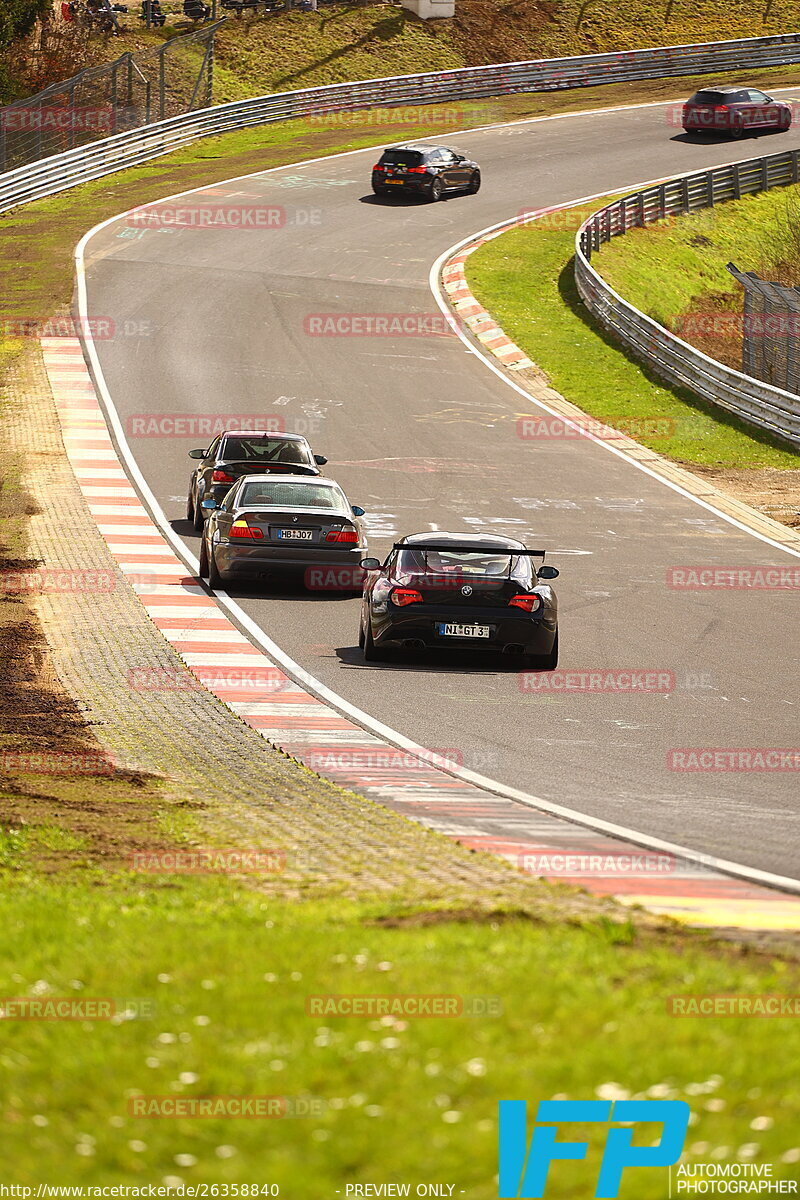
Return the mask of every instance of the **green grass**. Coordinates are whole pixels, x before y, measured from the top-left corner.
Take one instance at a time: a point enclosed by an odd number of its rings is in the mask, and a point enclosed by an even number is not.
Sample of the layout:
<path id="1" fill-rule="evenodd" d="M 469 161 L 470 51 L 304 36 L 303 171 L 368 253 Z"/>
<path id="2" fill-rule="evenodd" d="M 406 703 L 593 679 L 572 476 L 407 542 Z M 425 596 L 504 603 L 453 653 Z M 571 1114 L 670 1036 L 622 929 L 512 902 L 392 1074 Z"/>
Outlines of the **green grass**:
<path id="1" fill-rule="evenodd" d="M 573 277 L 574 231 L 560 232 L 535 224 L 511 231 L 477 249 L 466 261 L 467 278 L 476 297 L 492 313 L 506 333 L 547 373 L 554 388 L 590 415 L 616 428 L 631 428 L 633 437 L 657 452 L 678 461 L 712 466 L 798 468 L 799 456 L 768 437 L 692 398 L 689 394 L 659 383 L 608 337 L 580 304 Z M 599 269 L 607 276 L 605 250 L 598 258 Z M 602 199 L 591 205 L 600 208 Z"/>
<path id="2" fill-rule="evenodd" d="M 443 919 L 434 924 L 379 923 L 398 912 L 390 904 L 284 905 L 222 881 L 186 880 L 151 888 L 121 882 L 87 890 L 29 878 L 0 897 L 0 923 L 5 961 L 1 995 L 108 997 L 154 1003 L 154 1016 L 120 1023 L 21 1021 L 12 1025 L 1 1062 L 5 1069 L 4 1154 L 18 1183 L 160 1182 L 166 1177 L 211 1183 L 276 1182 L 286 1196 L 331 1196 L 347 1182 L 447 1180 L 479 1200 L 495 1197 L 496 1105 L 500 1098 L 591 1098 L 602 1085 L 615 1084 L 633 1094 L 686 1098 L 695 1113 L 688 1144 L 726 1147 L 730 1158 L 743 1143 L 758 1142 L 756 1161 L 775 1161 L 777 1174 L 791 1172 L 778 1159 L 798 1141 L 800 1099 L 788 1084 L 800 1047 L 796 1020 L 672 1018 L 665 1013 L 670 993 L 788 993 L 798 989 L 787 964 L 722 948 L 710 951 L 705 938 L 609 937 L 602 925 L 554 926 L 503 916 L 481 923 Z M 318 1117 L 274 1121 L 131 1118 L 126 1101 L 136 1095 L 309 1095 L 323 1101 Z M 307 994 L 431 994 L 497 998 L 501 1016 L 405 1020 L 306 1016 Z M 585 1130 L 593 1149 L 588 1164 L 556 1168 L 547 1195 L 562 1198 L 590 1195 L 599 1152 L 596 1131 Z M 667 1191 L 664 1171 L 630 1172 L 620 1194 L 624 1200 L 661 1200 Z M 774 1127 L 754 1134 L 751 1122 L 773 1117 Z"/>
<path id="3" fill-rule="evenodd" d="M 608 282 L 629 301 L 669 328 L 689 309 L 698 309 L 705 300 L 741 313 L 743 291 L 725 267 L 732 260 L 742 270 L 753 270 L 767 278 L 782 277 L 785 260 L 797 258 L 796 217 L 800 188 L 791 186 L 744 197 L 673 221 L 663 222 L 612 241 L 597 257 L 594 263 Z M 786 282 L 795 283 L 798 279 L 790 278 Z"/>

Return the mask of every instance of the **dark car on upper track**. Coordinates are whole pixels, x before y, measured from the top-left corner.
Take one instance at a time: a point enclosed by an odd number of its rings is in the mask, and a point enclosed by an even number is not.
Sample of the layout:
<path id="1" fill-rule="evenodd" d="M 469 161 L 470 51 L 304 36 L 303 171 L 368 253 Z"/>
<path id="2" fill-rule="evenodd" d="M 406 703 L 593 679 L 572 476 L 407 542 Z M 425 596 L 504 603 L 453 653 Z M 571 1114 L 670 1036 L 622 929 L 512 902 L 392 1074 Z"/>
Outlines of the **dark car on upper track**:
<path id="1" fill-rule="evenodd" d="M 281 573 L 307 571 L 312 568 L 349 568 L 355 581 L 361 578 L 359 563 L 367 547 L 360 518 L 365 510 L 350 504 L 338 483 L 328 479 L 305 479 L 285 474 L 266 477 L 262 475 L 244 476 L 227 494 L 220 505 L 211 497 L 201 502 L 208 513 L 200 549 L 200 576 L 208 577 L 211 587 L 219 587 L 229 581 Z"/>
<path id="2" fill-rule="evenodd" d="M 317 476 L 321 474 L 320 467 L 328 462 L 324 456 L 313 454 L 310 446 L 305 437 L 294 434 L 254 431 L 228 430 L 219 435 L 208 448 L 195 449 L 189 452 L 190 458 L 199 460 L 199 464 L 191 476 L 187 501 L 187 519 L 192 521 L 195 531 L 201 531 L 204 518 L 203 499 L 212 498 L 220 503 L 233 485 L 243 476 L 263 472 Z"/>
<path id="3" fill-rule="evenodd" d="M 460 192 L 477 193 L 481 184 L 480 165 L 459 152 L 447 147 L 422 145 L 410 143 L 386 148 L 372 170 L 372 190 L 377 195 L 408 192 L 419 194 L 433 201 L 438 201 L 447 193 Z"/>
<path id="4" fill-rule="evenodd" d="M 790 104 L 775 100 L 763 91 L 740 85 L 723 85 L 725 86 L 704 88 L 695 93 L 685 104 L 682 111 L 682 124 L 685 132 L 702 133 L 722 133 L 734 138 L 740 138 L 746 134 L 762 130 L 787 131 L 792 123 L 792 109 Z"/>
<path id="5" fill-rule="evenodd" d="M 417 650 L 450 648 L 460 651 L 496 651 L 513 657 L 520 666 L 542 669 L 555 669 L 558 659 L 558 625 L 556 596 L 548 581 L 560 574 L 554 567 L 540 565 L 537 571 L 533 558 L 544 557 L 544 551 L 526 549 L 522 543 L 505 536 L 438 532 L 410 535 L 397 542 L 383 565 L 376 559 L 363 559 L 361 565 L 368 573 L 364 584 L 358 640 L 367 661 L 381 661 L 393 649 Z"/>

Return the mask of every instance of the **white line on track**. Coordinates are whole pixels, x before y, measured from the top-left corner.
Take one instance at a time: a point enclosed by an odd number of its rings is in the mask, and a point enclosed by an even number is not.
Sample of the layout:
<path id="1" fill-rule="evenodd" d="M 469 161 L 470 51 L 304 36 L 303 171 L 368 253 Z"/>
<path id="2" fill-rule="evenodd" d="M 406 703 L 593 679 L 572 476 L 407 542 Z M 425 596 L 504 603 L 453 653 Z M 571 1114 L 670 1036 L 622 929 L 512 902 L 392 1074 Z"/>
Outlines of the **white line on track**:
<path id="1" fill-rule="evenodd" d="M 800 894 L 800 881 L 708 855 L 536 797 L 459 766 L 438 767 L 450 776 L 562 819 L 652 849 L 667 852 L 717 871 L 758 884 Z M 126 468 L 153 520 L 180 559 L 196 575 L 200 566 L 197 559 L 173 530 L 132 454 L 101 367 L 88 318 L 85 251 L 90 240 L 103 230 L 128 215 L 129 209 L 96 225 L 82 237 L 75 250 L 77 281 L 77 305 L 84 335 L 82 339 L 98 390 L 100 402 Z M 385 741 L 426 762 L 441 762 L 431 752 L 338 695 L 285 653 L 227 593 L 219 590 L 211 594 L 251 639 L 305 689 Z M 796 553 L 758 534 L 678 486 L 658 476 L 616 448 L 587 434 L 610 452 L 618 455 L 650 476 L 742 530 L 788 553 Z M 516 125 L 600 115 L 605 113 L 656 107 L 678 102 L 673 100 L 542 117 L 447 133 L 449 137 Z M 214 184 L 218 187 L 276 172 L 375 151 L 375 145 L 356 151 L 349 151 L 238 176 Z M 443 261 L 481 234 L 472 234 L 441 255 L 431 269 L 430 277 L 433 294 L 444 312 L 444 301 L 438 289 L 438 277 Z M 678 175 L 637 183 L 623 183 L 559 207 L 569 207 L 622 190 L 634 190 Z M 501 379 L 529 401 L 550 412 L 545 404 L 535 401 L 462 337 L 469 352 L 475 354 Z M 165 204 L 199 189 L 191 189 L 149 203 Z M 482 233 L 503 227 L 507 222 L 501 222 Z"/>

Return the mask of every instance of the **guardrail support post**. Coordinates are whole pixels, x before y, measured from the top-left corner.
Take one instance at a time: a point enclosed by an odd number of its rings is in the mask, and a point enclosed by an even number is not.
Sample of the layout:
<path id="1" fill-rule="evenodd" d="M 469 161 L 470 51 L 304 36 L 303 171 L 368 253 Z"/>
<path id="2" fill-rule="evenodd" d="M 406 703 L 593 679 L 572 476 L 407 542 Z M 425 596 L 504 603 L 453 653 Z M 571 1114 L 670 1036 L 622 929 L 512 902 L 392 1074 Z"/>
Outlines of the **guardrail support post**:
<path id="1" fill-rule="evenodd" d="M 688 178 L 684 178 L 681 182 L 682 204 L 682 209 L 684 216 L 690 213 L 690 199 L 689 182 Z"/>
<path id="2" fill-rule="evenodd" d="M 740 168 L 738 163 L 733 164 L 733 180 L 734 198 L 738 200 L 741 198 L 741 187 Z"/>
<path id="3" fill-rule="evenodd" d="M 111 71 L 111 87 L 110 91 L 112 112 L 111 117 L 112 133 L 117 133 L 117 111 L 118 105 L 117 82 L 117 63 L 113 63 Z"/>
<path id="4" fill-rule="evenodd" d="M 165 75 L 165 56 L 166 44 L 159 52 L 158 82 L 159 90 L 159 119 L 163 120 L 165 116 L 165 92 L 166 88 Z"/>
<path id="5" fill-rule="evenodd" d="M 790 151 L 791 157 L 791 176 L 792 182 L 796 183 L 800 180 L 800 176 L 798 170 L 798 151 Z"/>
<path id="6" fill-rule="evenodd" d="M 705 177 L 707 202 L 707 207 L 714 207 L 715 200 L 714 197 L 714 171 L 709 171 L 705 173 Z"/>

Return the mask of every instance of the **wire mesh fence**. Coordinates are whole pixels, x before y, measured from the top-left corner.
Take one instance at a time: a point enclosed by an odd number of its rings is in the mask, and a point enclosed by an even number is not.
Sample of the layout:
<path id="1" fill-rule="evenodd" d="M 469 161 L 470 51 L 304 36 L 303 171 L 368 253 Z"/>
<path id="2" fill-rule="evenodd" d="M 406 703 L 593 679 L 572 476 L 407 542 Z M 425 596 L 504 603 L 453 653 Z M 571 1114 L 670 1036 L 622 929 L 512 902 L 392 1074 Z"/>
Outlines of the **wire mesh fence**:
<path id="1" fill-rule="evenodd" d="M 732 262 L 726 267 L 744 289 L 744 309 L 741 323 L 742 333 L 742 372 L 782 389 L 800 395 L 800 289 L 760 279 L 754 272 L 741 272 Z"/>
<path id="2" fill-rule="evenodd" d="M 146 52 L 127 52 L 111 63 L 87 69 L 65 81 L 54 84 L 34 96 L 0 108 L 0 172 L 8 171 L 105 137 L 209 106 L 213 99 L 214 46 L 216 33 L 227 17 L 176 37 Z"/>

